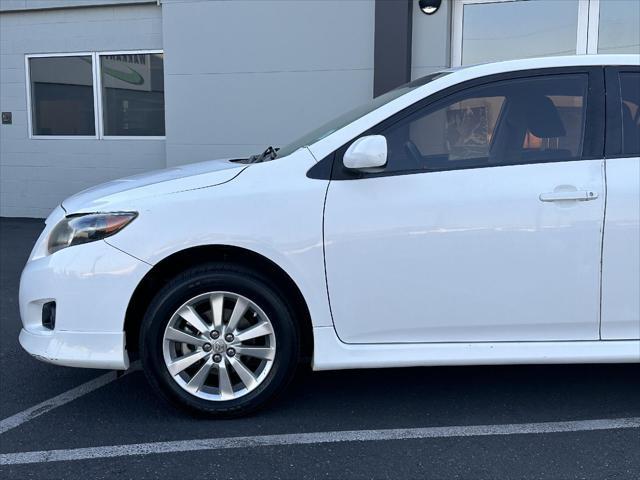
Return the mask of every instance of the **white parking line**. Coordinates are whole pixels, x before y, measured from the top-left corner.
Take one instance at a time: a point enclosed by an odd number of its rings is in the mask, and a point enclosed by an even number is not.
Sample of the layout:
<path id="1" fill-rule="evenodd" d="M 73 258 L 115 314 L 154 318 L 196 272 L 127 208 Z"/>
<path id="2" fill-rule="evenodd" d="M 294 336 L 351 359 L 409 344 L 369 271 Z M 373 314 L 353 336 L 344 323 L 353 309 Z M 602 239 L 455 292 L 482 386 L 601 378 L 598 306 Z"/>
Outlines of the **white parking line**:
<path id="1" fill-rule="evenodd" d="M 167 453 L 274 446 L 393 440 L 505 435 L 557 433 L 640 428 L 640 417 L 629 418 L 539 423 L 442 427 L 322 432 L 274 435 L 202 439 L 73 449 L 9 453 L 0 455 L 0 465 L 14 465 L 77 460 L 97 459 Z"/>
<path id="2" fill-rule="evenodd" d="M 4 419 L 0 423 L 0 435 L 54 409 L 66 404 L 103 386 L 119 378 L 118 373 L 113 370 L 94 379 L 34 406 Z M 124 375 L 140 369 L 139 363 L 134 363 L 124 374 Z"/>

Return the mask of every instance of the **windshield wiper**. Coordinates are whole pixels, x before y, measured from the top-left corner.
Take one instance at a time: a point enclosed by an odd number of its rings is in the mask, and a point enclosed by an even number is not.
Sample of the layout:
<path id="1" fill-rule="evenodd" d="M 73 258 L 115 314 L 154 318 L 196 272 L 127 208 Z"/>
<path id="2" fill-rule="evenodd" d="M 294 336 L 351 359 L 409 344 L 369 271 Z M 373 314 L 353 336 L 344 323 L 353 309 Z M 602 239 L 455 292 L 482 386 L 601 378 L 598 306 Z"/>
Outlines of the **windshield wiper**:
<path id="1" fill-rule="evenodd" d="M 273 146 L 269 146 L 265 151 L 258 155 L 253 155 L 249 157 L 249 163 L 259 163 L 264 161 L 268 158 L 270 160 L 274 160 L 277 156 L 277 152 L 280 148 L 274 148 Z"/>

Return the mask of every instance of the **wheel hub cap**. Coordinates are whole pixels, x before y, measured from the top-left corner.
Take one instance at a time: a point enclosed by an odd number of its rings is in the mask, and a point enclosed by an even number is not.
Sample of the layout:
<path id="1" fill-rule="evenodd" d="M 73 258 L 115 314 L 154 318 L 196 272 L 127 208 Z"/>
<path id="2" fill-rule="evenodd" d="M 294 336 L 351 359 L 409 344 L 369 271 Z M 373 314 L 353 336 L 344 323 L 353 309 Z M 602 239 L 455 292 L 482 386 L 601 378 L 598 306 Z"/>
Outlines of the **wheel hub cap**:
<path id="1" fill-rule="evenodd" d="M 222 353 L 225 349 L 226 346 L 224 342 L 220 341 L 216 341 L 215 343 L 214 341 L 213 348 L 214 352 L 218 353 Z"/>

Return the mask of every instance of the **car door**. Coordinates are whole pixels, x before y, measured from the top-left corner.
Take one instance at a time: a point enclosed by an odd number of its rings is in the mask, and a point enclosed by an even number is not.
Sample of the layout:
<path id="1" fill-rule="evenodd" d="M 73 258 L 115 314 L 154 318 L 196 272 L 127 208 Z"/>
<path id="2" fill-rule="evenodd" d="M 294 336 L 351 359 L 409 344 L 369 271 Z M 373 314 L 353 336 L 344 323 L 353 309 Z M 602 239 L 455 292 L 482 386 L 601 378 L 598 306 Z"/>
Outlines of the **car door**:
<path id="1" fill-rule="evenodd" d="M 602 274 L 602 340 L 627 339 L 640 339 L 640 67 L 612 67 L 607 70 L 607 154 L 606 166 L 607 200 L 604 233 Z"/>
<path id="2" fill-rule="evenodd" d="M 344 169 L 341 158 L 348 145 L 335 153 L 334 174 L 327 193 L 325 213 L 325 245 L 327 284 L 335 328 L 341 340 L 348 343 L 546 341 L 559 340 L 591 340 L 599 338 L 600 262 L 604 203 L 603 152 L 603 69 L 562 70 L 514 74 L 475 82 L 400 113 L 367 132 L 384 135 L 388 146 L 387 166 L 379 172 L 355 172 Z"/>

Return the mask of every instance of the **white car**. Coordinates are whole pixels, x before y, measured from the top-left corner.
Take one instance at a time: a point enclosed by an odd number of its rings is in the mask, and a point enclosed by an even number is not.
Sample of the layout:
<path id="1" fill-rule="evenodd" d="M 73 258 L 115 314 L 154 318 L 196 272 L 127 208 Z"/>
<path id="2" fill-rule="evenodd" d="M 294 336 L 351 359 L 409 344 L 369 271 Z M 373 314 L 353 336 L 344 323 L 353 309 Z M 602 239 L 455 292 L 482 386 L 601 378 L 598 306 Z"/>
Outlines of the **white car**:
<path id="1" fill-rule="evenodd" d="M 442 71 L 404 85 L 341 117 L 288 146 L 246 159 L 206 162 L 115 181 L 84 191 L 66 200 L 51 214 L 23 272 L 20 285 L 21 344 L 28 353 L 53 364 L 127 370 L 131 355 L 139 356 L 152 387 L 172 403 L 212 416 L 233 416 L 255 410 L 284 388 L 299 363 L 309 360 L 314 370 L 445 365 L 613 362 L 640 362 L 640 58 L 635 54 L 518 60 Z"/>

